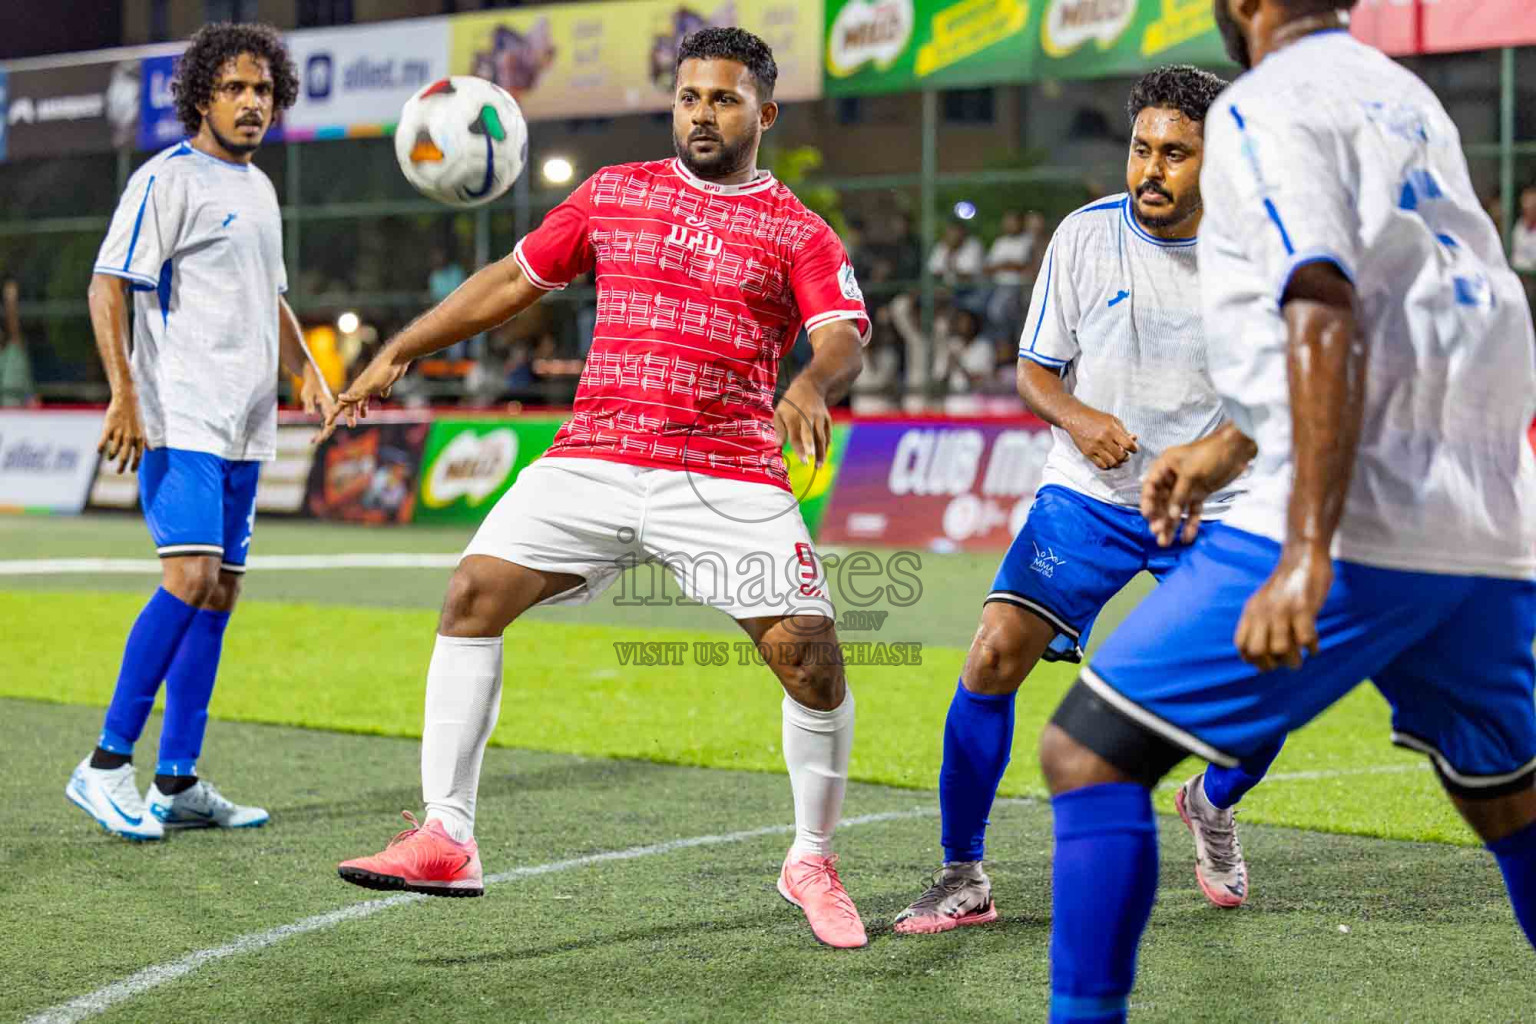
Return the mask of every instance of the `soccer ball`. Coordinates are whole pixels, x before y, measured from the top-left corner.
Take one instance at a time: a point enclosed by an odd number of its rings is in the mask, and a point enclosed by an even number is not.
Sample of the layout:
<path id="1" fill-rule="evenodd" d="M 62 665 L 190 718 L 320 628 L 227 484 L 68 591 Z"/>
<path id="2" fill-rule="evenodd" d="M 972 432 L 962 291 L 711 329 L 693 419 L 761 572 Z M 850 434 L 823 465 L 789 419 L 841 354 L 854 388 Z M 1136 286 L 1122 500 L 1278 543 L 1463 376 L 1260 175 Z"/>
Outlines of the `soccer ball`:
<path id="1" fill-rule="evenodd" d="M 472 207 L 492 201 L 506 192 L 526 165 L 528 138 L 527 125 L 514 98 L 495 84 L 476 77 L 456 76 L 427 85 L 404 104 L 394 136 L 397 159 L 405 178 L 422 194 L 454 207 Z"/>

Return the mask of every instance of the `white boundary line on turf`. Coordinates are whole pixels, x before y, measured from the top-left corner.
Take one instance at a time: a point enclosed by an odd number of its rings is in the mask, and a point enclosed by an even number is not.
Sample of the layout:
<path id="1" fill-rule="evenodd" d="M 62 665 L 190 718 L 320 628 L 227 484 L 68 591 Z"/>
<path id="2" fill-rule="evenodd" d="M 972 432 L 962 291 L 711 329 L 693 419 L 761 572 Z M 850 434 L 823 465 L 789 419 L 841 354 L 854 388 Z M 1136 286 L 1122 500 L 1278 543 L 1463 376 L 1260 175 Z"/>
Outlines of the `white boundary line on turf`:
<path id="1" fill-rule="evenodd" d="M 74 1024 L 100 1014 L 118 1004 L 187 975 L 216 960 L 254 952 L 302 934 L 327 929 L 349 921 L 363 919 L 384 910 L 429 898 L 421 894 L 406 893 L 367 901 L 263 931 L 241 936 L 223 945 L 196 951 L 174 961 L 152 966 L 99 989 L 28 1017 L 22 1024 Z M 488 876 L 486 882 L 496 884 L 607 862 L 637 859 L 690 848 L 734 843 L 760 837 L 793 832 L 793 825 L 776 825 L 730 833 L 698 836 L 522 867 Z M 1294 781 L 1426 770 L 1428 765 L 1395 764 L 1348 769 L 1272 773 L 1266 781 Z M 842 820 L 838 828 L 937 815 L 937 808 L 916 808 L 905 811 L 875 813 Z M 999 798 L 995 805 L 1038 805 L 1045 801 L 1032 797 Z"/>
<path id="2" fill-rule="evenodd" d="M 99 989 L 26 1018 L 24 1024 L 73 1024 L 104 1012 L 114 1006 L 187 975 L 214 961 L 257 951 L 299 935 L 327 929 L 346 922 L 366 918 L 381 911 L 429 898 L 422 894 L 404 893 L 367 901 L 259 932 L 243 935 L 223 945 L 196 951 L 174 961 L 152 966 Z M 608 862 L 637 859 L 698 847 L 735 843 L 770 835 L 792 833 L 793 825 L 777 825 L 723 834 L 697 836 L 517 868 L 486 877 L 486 882 L 496 884 Z M 840 828 L 897 820 L 935 816 L 937 808 L 916 808 L 909 810 L 869 814 L 842 820 Z"/>
<path id="3" fill-rule="evenodd" d="M 346 569 L 384 569 L 455 568 L 462 554 L 349 553 L 345 554 L 252 556 L 247 567 L 254 571 L 274 571 Z M 62 559 L 0 560 L 0 576 L 56 575 L 61 574 L 159 574 L 162 570 L 160 559 L 98 558 L 60 558 Z"/>

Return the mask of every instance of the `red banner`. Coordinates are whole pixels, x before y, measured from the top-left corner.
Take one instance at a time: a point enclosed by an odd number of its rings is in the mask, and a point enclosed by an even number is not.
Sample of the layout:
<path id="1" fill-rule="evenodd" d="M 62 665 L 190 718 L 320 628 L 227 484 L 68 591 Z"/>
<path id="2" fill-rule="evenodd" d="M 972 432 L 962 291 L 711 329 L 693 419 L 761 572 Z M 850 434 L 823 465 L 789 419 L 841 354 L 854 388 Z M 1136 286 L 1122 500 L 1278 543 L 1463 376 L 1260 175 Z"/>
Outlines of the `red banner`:
<path id="1" fill-rule="evenodd" d="M 1471 50 L 1536 44 L 1536 4 L 1529 0 L 1361 0 L 1351 14 L 1351 29 L 1355 36 L 1393 56 Z"/>

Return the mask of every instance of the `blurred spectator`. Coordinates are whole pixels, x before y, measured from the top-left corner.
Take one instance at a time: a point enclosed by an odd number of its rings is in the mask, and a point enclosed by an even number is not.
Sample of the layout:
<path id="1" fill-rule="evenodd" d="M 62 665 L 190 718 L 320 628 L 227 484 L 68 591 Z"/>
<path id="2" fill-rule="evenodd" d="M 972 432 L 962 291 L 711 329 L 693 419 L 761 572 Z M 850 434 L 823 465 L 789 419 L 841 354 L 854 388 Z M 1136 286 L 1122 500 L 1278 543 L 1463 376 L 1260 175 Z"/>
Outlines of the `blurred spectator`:
<path id="1" fill-rule="evenodd" d="M 467 279 L 467 272 L 458 262 L 450 260 L 445 250 L 440 247 L 433 247 L 430 256 L 431 269 L 428 282 L 431 304 L 435 305 L 443 300 Z M 456 360 L 465 358 L 469 351 L 472 339 L 452 345 L 442 354 L 442 358 Z"/>
<path id="2" fill-rule="evenodd" d="M 1520 216 L 1513 228 L 1511 242 L 1511 264 L 1514 269 L 1525 274 L 1536 274 L 1536 185 L 1530 185 L 1522 191 L 1520 199 Z"/>
<path id="3" fill-rule="evenodd" d="M 0 288 L 0 303 L 3 303 L 4 327 L 3 348 L 0 348 L 0 406 L 19 406 L 31 404 L 36 396 L 29 359 L 20 329 L 19 306 L 19 286 L 14 279 L 6 278 Z"/>
<path id="4" fill-rule="evenodd" d="M 954 221 L 947 226 L 943 235 L 931 251 L 928 262 L 929 271 L 951 289 L 962 290 L 977 283 L 980 279 L 984 268 L 985 254 L 981 243 L 967 232 L 963 224 Z"/>
<path id="5" fill-rule="evenodd" d="M 935 353 L 933 375 L 934 381 L 943 381 L 947 392 L 951 394 L 963 394 L 990 389 L 996 368 L 996 343 L 984 333 L 981 319 L 970 310 L 959 309 L 943 320 L 943 331 L 936 322 Z"/>
<path id="6" fill-rule="evenodd" d="M 870 250 L 863 221 L 858 219 L 849 219 L 841 239 L 850 262 L 854 269 L 856 278 L 862 282 L 870 277 Z"/>
<path id="7" fill-rule="evenodd" d="M 1024 299 L 1023 291 L 1037 236 L 1033 236 L 1027 231 L 1024 217 L 1017 211 L 1008 211 L 1003 217 L 1002 232 L 993 243 L 986 257 L 986 268 L 993 287 L 987 306 L 988 326 L 992 333 L 1016 339 L 1022 330 Z"/>
<path id="8" fill-rule="evenodd" d="M 919 279 L 921 268 L 920 254 L 921 250 L 920 241 L 914 232 L 910 216 L 904 213 L 895 213 L 887 222 L 885 238 L 877 244 L 867 246 L 872 276 L 876 275 L 882 264 L 884 268 L 882 279 L 903 282 L 910 282 Z"/>
<path id="9" fill-rule="evenodd" d="M 863 369 L 851 388 L 851 403 L 856 411 L 876 412 L 894 409 L 903 392 L 901 339 L 895 328 L 891 307 L 887 305 L 872 311 L 872 333 L 870 341 L 863 351 Z"/>

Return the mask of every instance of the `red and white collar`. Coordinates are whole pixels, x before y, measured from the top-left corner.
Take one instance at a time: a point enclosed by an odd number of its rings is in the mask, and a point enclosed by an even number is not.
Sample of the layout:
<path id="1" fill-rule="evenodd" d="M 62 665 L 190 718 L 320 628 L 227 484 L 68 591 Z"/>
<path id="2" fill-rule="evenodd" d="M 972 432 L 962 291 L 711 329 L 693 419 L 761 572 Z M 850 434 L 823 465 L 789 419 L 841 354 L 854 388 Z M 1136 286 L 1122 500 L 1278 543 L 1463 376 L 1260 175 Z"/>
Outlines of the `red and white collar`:
<path id="1" fill-rule="evenodd" d="M 743 184 L 729 185 L 708 181 L 695 175 L 674 156 L 670 162 L 673 171 L 689 185 L 701 191 L 714 195 L 744 195 L 757 193 L 772 187 L 776 182 L 772 174 L 765 169 L 759 171 L 758 177 L 754 180 Z"/>

